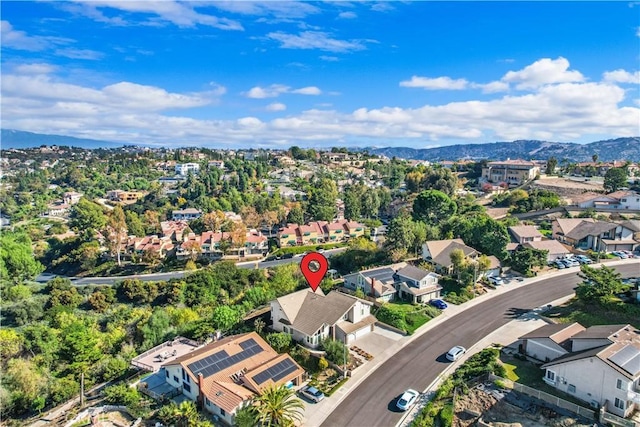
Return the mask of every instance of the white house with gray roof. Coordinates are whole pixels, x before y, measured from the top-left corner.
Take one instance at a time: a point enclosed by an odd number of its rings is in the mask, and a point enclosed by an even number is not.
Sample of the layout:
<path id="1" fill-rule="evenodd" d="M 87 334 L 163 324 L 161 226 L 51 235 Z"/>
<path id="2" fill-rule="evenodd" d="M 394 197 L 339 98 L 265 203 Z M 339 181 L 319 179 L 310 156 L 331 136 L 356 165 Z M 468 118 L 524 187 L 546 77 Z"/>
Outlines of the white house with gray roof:
<path id="1" fill-rule="evenodd" d="M 306 289 L 281 297 L 271 302 L 271 313 L 272 327 L 275 331 L 288 333 L 292 335 L 293 339 L 311 348 L 318 348 L 322 340 L 328 337 L 342 342 L 347 345 L 374 330 L 376 319 L 371 313 L 372 303 L 343 293 L 333 291 L 325 296 L 319 287 L 316 292 Z"/>
<path id="2" fill-rule="evenodd" d="M 621 417 L 627 417 L 635 410 L 640 409 L 640 331 L 630 325 L 602 325 L 591 327 L 573 334 L 569 337 L 562 336 L 563 349 L 568 349 L 567 353 L 550 361 L 541 367 L 545 370 L 544 380 L 547 384 L 586 402 L 595 407 L 602 407 L 607 411 Z M 549 333 L 550 339 L 554 335 Z"/>
<path id="3" fill-rule="evenodd" d="M 441 275 L 410 265 L 400 269 L 396 273 L 398 294 L 401 299 L 408 299 L 413 303 L 426 303 L 430 300 L 439 298 L 442 287 L 437 283 Z"/>

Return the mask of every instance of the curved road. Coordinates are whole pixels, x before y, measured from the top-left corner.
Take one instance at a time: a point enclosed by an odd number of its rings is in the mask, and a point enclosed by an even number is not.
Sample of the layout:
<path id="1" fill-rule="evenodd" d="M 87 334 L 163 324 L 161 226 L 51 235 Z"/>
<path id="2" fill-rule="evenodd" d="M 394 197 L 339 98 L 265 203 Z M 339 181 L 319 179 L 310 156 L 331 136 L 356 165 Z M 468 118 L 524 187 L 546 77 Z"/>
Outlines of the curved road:
<path id="1" fill-rule="evenodd" d="M 448 365 L 443 355 L 454 345 L 462 345 L 467 348 L 505 324 L 527 311 L 573 293 L 575 287 L 581 280 L 576 273 L 569 273 L 542 280 L 497 296 L 461 312 L 416 339 L 380 366 L 343 400 L 321 426 L 331 426 L 346 427 L 395 426 L 403 414 L 394 410 L 395 398 L 408 388 L 424 391 Z M 640 262 L 615 266 L 616 270 L 624 277 L 636 276 L 640 274 Z"/>
<path id="2" fill-rule="evenodd" d="M 182 278 L 191 271 L 176 271 L 156 273 L 122 276 L 92 277 L 76 277 L 58 276 L 54 274 L 44 273 L 35 278 L 35 282 L 45 283 L 56 277 L 65 277 L 69 279 L 76 285 L 111 285 L 127 279 L 138 279 L 144 281 L 167 281 L 176 278 Z M 294 257 L 277 260 L 252 262 L 246 262 L 236 263 L 238 268 L 251 269 L 260 268 L 269 268 L 284 264 L 295 263 L 299 263 L 303 257 Z M 345 248 L 337 248 L 324 251 L 324 256 L 330 257 L 347 249 Z"/>

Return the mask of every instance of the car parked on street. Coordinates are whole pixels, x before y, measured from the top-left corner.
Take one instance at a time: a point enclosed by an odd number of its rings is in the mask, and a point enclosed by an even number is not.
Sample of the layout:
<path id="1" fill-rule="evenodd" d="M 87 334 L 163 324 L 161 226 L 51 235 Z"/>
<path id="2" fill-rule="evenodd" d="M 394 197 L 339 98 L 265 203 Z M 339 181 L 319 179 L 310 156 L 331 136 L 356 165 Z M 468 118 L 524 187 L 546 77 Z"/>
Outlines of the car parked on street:
<path id="1" fill-rule="evenodd" d="M 496 286 L 503 285 L 505 284 L 504 280 L 500 277 L 494 276 L 492 276 L 488 278 L 489 282 Z"/>
<path id="2" fill-rule="evenodd" d="M 462 355 L 466 353 L 466 349 L 464 347 L 460 346 L 455 346 L 448 351 L 446 355 L 446 358 L 450 361 L 454 362 L 459 359 Z"/>
<path id="3" fill-rule="evenodd" d="M 627 259 L 628 257 L 629 256 L 625 253 L 621 251 L 614 251 L 610 253 L 622 259 Z"/>
<path id="4" fill-rule="evenodd" d="M 561 269 L 567 268 L 566 267 L 566 265 L 559 260 L 557 260 L 553 262 L 553 264 L 556 268 Z"/>
<path id="5" fill-rule="evenodd" d="M 300 395 L 313 402 L 317 403 L 324 399 L 325 397 L 324 393 L 317 389 L 317 388 L 310 386 L 305 386 L 299 391 Z"/>
<path id="6" fill-rule="evenodd" d="M 439 309 L 443 310 L 447 308 L 449 306 L 443 300 L 439 299 L 433 299 L 429 301 L 429 304 Z"/>
<path id="7" fill-rule="evenodd" d="M 411 407 L 416 401 L 420 393 L 412 389 L 408 389 L 402 394 L 398 400 L 396 405 L 400 410 L 405 411 Z"/>

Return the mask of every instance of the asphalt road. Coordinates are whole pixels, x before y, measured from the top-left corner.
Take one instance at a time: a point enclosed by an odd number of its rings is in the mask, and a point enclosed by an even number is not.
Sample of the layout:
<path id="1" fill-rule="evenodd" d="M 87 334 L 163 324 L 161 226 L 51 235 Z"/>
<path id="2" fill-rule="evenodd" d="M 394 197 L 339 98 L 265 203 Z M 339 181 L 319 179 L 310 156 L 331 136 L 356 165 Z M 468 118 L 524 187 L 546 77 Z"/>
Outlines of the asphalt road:
<path id="1" fill-rule="evenodd" d="M 475 343 L 490 333 L 527 311 L 573 293 L 575 286 L 581 281 L 575 272 L 549 278 L 497 296 L 459 313 L 437 327 L 418 338 L 380 366 L 357 387 L 345 399 L 322 424 L 323 427 L 334 426 L 347 427 L 395 426 L 403 414 L 395 409 L 396 398 L 405 390 L 411 388 L 421 391 L 426 389 L 448 365 L 444 355 L 452 346 L 459 345 L 469 348 Z M 638 276 L 640 272 L 640 263 L 636 263 L 615 267 L 624 277 Z"/>
<path id="2" fill-rule="evenodd" d="M 157 273 L 125 276 L 93 277 L 78 278 L 74 277 L 67 277 L 76 285 L 110 285 L 128 279 L 138 279 L 144 281 L 167 281 L 171 279 L 184 277 L 190 271 L 172 271 L 174 272 Z M 299 263 L 303 257 L 294 257 L 291 258 L 269 261 L 240 263 L 236 264 L 239 268 L 256 269 L 256 263 L 258 268 L 270 268 L 275 266 L 293 263 Z M 42 274 L 35 279 L 35 282 L 44 283 L 56 277 L 56 275 L 46 274 Z M 341 252 L 347 248 L 338 248 L 324 251 L 324 255 L 328 257 Z"/>

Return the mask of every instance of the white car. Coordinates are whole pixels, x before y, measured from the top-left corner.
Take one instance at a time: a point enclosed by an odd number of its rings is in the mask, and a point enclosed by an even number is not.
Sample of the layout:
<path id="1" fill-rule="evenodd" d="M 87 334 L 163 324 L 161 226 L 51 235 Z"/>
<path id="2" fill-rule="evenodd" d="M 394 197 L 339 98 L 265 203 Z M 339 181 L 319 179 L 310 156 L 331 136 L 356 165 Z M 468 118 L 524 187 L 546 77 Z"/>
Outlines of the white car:
<path id="1" fill-rule="evenodd" d="M 445 355 L 448 360 L 453 362 L 459 359 L 462 355 L 466 353 L 466 349 L 464 347 L 460 346 L 456 346 L 449 350 L 449 352 Z"/>
<path id="2" fill-rule="evenodd" d="M 493 277 L 489 277 L 489 281 L 495 285 L 504 285 L 505 282 L 504 281 L 501 277 L 491 276 Z"/>
<path id="3" fill-rule="evenodd" d="M 300 394 L 315 403 L 319 402 L 325 398 L 325 395 L 320 391 L 314 387 L 308 386 L 306 386 L 300 390 Z"/>
<path id="4" fill-rule="evenodd" d="M 404 411 L 410 408 L 415 402 L 420 394 L 420 393 L 412 389 L 407 389 L 398 400 L 396 405 L 399 409 Z"/>

